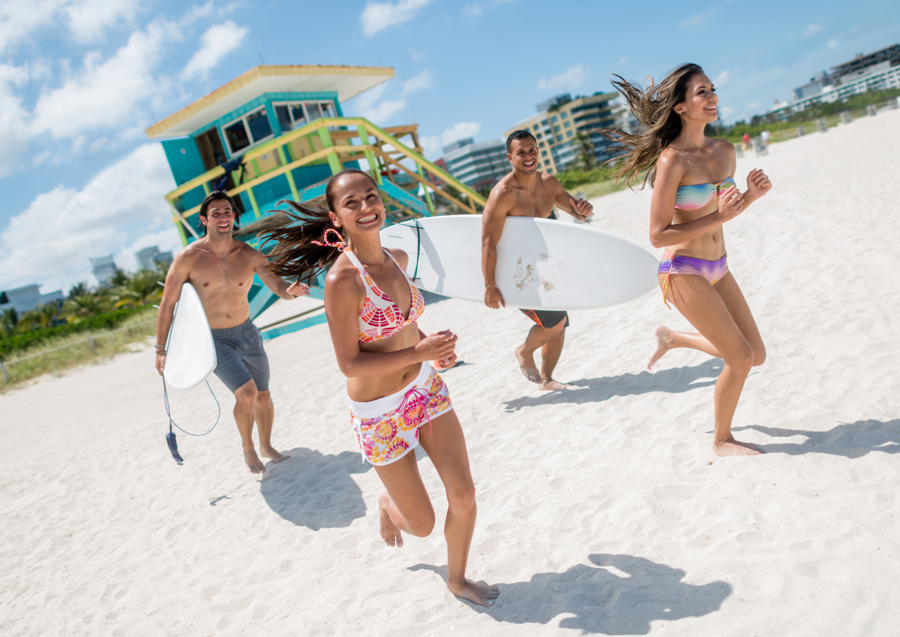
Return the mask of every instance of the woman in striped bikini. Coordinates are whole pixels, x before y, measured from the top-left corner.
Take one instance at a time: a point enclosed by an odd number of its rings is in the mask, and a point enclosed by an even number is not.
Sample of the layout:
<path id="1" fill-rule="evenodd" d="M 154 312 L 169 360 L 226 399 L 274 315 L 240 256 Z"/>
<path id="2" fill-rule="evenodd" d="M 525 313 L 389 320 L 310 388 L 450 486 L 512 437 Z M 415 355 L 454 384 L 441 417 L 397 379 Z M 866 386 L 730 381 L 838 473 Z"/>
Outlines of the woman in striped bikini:
<path id="1" fill-rule="evenodd" d="M 672 303 L 699 333 L 677 332 L 661 325 L 656 332 L 657 347 L 649 361 L 648 369 L 670 350 L 678 348 L 698 349 L 725 361 L 715 389 L 715 428 L 713 450 L 718 456 L 760 454 L 758 447 L 735 440 L 731 432 L 732 421 L 745 381 L 752 367 L 763 364 L 766 354 L 765 347 L 746 300 L 728 267 L 722 226 L 768 192 L 772 185 L 761 169 L 749 172 L 746 192 L 740 193 L 734 180 L 736 156 L 733 144 L 704 136 L 706 124 L 717 121 L 717 97 L 712 83 L 700 67 L 689 63 L 674 70 L 661 83 L 644 88 L 620 78 L 612 82 L 625 98 L 642 128 L 633 134 L 618 130 L 603 131 L 607 138 L 624 144 L 630 150 L 617 175 L 630 179 L 647 170 L 644 180 L 654 187 L 651 203 L 650 240 L 656 248 L 666 248 L 657 274 L 666 304 Z"/>
<path id="2" fill-rule="evenodd" d="M 291 215 L 293 225 L 265 232 L 263 238 L 279 242 L 269 259 L 271 270 L 302 281 L 326 269 L 325 307 L 338 365 L 347 378 L 352 424 L 364 461 L 372 463 L 386 490 L 379 498 L 380 532 L 387 546 L 403 545 L 402 532 L 419 537 L 429 536 L 435 524 L 435 514 L 418 469 L 414 447 L 423 446 L 445 487 L 449 506 L 444 529 L 448 547 L 448 589 L 457 596 L 480 605 L 491 606 L 499 593 L 498 588 L 466 579 L 465 574 L 476 517 L 475 491 L 463 432 L 443 380 L 437 371 L 454 366 L 456 336 L 447 330 L 426 336 L 416 323 L 424 311 L 424 298 L 405 273 L 408 257 L 403 251 L 382 249 L 379 232 L 385 220 L 385 209 L 375 181 L 366 172 L 348 169 L 330 178 L 325 192 L 328 210 L 315 209 L 288 202 L 300 215 Z"/>

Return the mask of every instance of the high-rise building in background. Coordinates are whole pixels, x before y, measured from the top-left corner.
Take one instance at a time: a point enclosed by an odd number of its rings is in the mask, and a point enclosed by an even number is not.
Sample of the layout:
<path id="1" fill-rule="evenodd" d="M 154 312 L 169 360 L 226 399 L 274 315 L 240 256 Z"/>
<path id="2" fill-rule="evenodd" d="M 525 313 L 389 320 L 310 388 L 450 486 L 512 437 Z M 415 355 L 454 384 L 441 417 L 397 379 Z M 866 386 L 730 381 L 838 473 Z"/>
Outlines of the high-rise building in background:
<path id="1" fill-rule="evenodd" d="M 900 88 L 900 44 L 896 44 L 867 55 L 859 54 L 851 61 L 832 67 L 831 72 L 823 71 L 813 76 L 810 81 L 794 90 L 791 102 L 776 103 L 767 114 L 775 114 L 782 119 L 787 119 L 791 114 L 802 111 L 812 104 L 821 103 L 830 103 L 870 91 Z"/>
<path id="2" fill-rule="evenodd" d="M 597 129 L 606 128 L 634 129 L 636 124 L 628 110 L 618 102 L 619 93 L 597 93 L 591 96 L 580 96 L 573 99 L 570 94 L 562 94 L 536 104 L 538 114 L 522 121 L 506 131 L 505 136 L 519 129 L 529 130 L 537 139 L 540 152 L 540 170 L 552 174 L 580 166 L 585 155 L 597 165 L 616 155 L 615 145 L 604 138 Z"/>
<path id="3" fill-rule="evenodd" d="M 0 312 L 13 308 L 20 317 L 25 312 L 36 309 L 40 306 L 52 301 L 61 305 L 65 298 L 64 294 L 59 290 L 45 294 L 41 294 L 39 290 L 41 284 L 32 284 L 18 288 L 0 292 Z"/>
<path id="4" fill-rule="evenodd" d="M 88 258 L 92 266 L 94 276 L 97 280 L 100 287 L 110 287 L 112 284 L 112 280 L 116 273 L 118 268 L 114 262 L 112 255 L 98 258 Z"/>
<path id="5" fill-rule="evenodd" d="M 465 138 L 443 147 L 444 156 L 442 159 L 446 164 L 449 173 L 464 184 L 475 190 L 492 187 L 511 169 L 507 156 L 504 140 L 493 140 L 485 142 L 475 143 L 473 137 Z"/>
<path id="6" fill-rule="evenodd" d="M 135 256 L 140 269 L 145 270 L 155 270 L 159 268 L 158 264 L 163 264 L 168 265 L 172 263 L 173 256 L 171 251 L 161 252 L 157 246 L 152 246 L 136 251 Z"/>

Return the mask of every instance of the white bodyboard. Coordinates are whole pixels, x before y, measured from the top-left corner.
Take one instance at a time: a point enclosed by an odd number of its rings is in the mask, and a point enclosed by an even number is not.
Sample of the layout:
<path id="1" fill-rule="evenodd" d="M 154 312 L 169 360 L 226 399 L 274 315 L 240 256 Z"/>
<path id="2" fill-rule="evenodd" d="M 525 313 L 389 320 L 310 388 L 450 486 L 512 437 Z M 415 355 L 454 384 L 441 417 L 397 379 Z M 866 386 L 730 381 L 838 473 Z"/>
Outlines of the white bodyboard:
<path id="1" fill-rule="evenodd" d="M 215 347 L 205 311 L 197 292 L 190 283 L 184 283 L 175 310 L 167 341 L 167 351 L 164 378 L 168 387 L 178 390 L 187 390 L 202 382 L 215 368 L 217 364 Z"/>
<path id="2" fill-rule="evenodd" d="M 635 243 L 598 229 L 546 219 L 507 217 L 497 249 L 496 282 L 508 307 L 558 310 L 605 307 L 629 301 L 657 288 L 657 258 Z M 409 255 L 408 273 L 420 288 L 437 294 L 480 302 L 484 300 L 484 280 L 481 267 L 482 215 L 455 215 L 411 220 L 381 230 L 381 242 L 384 247 L 401 249 Z"/>

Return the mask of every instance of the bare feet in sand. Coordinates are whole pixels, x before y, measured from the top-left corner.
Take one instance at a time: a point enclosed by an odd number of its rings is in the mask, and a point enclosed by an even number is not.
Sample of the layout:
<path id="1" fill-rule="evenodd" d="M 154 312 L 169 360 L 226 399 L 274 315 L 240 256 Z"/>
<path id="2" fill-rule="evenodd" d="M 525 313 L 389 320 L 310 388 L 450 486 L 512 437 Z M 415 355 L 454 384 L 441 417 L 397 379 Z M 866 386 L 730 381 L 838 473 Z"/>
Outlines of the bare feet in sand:
<path id="1" fill-rule="evenodd" d="M 495 586 L 489 586 L 483 582 L 474 582 L 465 578 L 462 582 L 458 583 L 448 582 L 447 587 L 455 596 L 469 601 L 475 604 L 489 607 L 493 605 L 500 593 L 499 589 Z"/>
<path id="2" fill-rule="evenodd" d="M 387 546 L 399 548 L 403 546 L 403 541 L 401 532 L 391 519 L 387 511 L 387 508 L 391 502 L 390 498 L 386 491 L 378 496 L 378 502 L 380 513 L 380 533 L 384 541 Z"/>
<path id="3" fill-rule="evenodd" d="M 714 442 L 713 447 L 714 453 L 719 456 L 749 456 L 760 455 L 764 453 L 763 451 L 754 445 L 737 441 L 733 437 L 723 442 Z"/>
<path id="4" fill-rule="evenodd" d="M 656 331 L 655 334 L 657 342 L 657 348 L 652 355 L 648 363 L 648 371 L 668 350 L 673 337 L 672 332 L 669 328 L 663 326 L 659 326 Z"/>
<path id="5" fill-rule="evenodd" d="M 282 454 L 270 446 L 264 446 L 260 445 L 260 455 L 267 458 L 271 459 L 274 463 L 279 463 L 289 458 L 290 456 Z"/>
<path id="6" fill-rule="evenodd" d="M 552 379 L 542 379 L 539 386 L 539 390 L 550 391 L 569 389 L 573 388 L 573 386 L 562 383 Z"/>
<path id="7" fill-rule="evenodd" d="M 534 362 L 533 355 L 525 356 L 523 352 L 525 346 L 521 346 L 515 349 L 515 355 L 522 372 L 529 381 L 535 383 L 541 383 L 541 375 Z"/>
<path id="8" fill-rule="evenodd" d="M 262 463 L 253 447 L 245 447 L 243 450 L 244 454 L 244 458 L 250 472 L 254 474 L 264 474 L 266 471 L 264 464 Z"/>

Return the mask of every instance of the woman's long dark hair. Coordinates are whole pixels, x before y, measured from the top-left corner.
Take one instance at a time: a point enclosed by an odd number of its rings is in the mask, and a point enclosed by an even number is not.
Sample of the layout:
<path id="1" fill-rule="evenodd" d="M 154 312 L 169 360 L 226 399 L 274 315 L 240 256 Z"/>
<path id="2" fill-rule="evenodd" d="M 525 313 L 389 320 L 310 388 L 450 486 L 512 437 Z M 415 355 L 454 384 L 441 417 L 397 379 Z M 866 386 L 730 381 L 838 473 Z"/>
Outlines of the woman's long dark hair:
<path id="1" fill-rule="evenodd" d="M 608 129 L 599 131 L 606 139 L 623 145 L 630 150 L 615 175 L 618 179 L 635 180 L 643 172 L 647 171 L 643 179 L 642 188 L 649 179 L 651 186 L 655 183 L 656 169 L 655 164 L 661 153 L 672 143 L 682 130 L 681 117 L 673 111 L 675 106 L 686 101 L 688 83 L 692 77 L 703 72 L 702 68 L 695 64 L 685 64 L 672 71 L 657 85 L 651 77 L 648 87 L 629 82 L 619 75 L 614 75 L 611 83 L 624 97 L 630 110 L 639 123 L 638 131 L 631 133 L 616 129 Z"/>
<path id="2" fill-rule="evenodd" d="M 329 216 L 329 211 L 334 210 L 336 197 L 335 191 L 337 182 L 343 177 L 352 174 L 363 174 L 375 184 L 375 180 L 366 172 L 355 169 L 347 169 L 331 177 L 326 187 L 325 194 L 327 208 L 304 205 L 288 200 L 283 201 L 294 210 L 282 210 L 288 217 L 287 225 L 261 232 L 259 236 L 263 241 L 263 245 L 271 241 L 276 242 L 276 246 L 269 254 L 269 270 L 276 275 L 301 281 L 309 281 L 321 273 L 327 271 L 340 255 L 340 251 L 336 247 L 320 245 L 314 242 L 324 243 L 330 238 L 324 236 L 327 230 L 332 243 L 336 232 L 346 242 L 346 236 L 334 226 Z"/>

